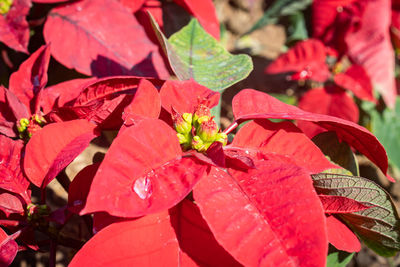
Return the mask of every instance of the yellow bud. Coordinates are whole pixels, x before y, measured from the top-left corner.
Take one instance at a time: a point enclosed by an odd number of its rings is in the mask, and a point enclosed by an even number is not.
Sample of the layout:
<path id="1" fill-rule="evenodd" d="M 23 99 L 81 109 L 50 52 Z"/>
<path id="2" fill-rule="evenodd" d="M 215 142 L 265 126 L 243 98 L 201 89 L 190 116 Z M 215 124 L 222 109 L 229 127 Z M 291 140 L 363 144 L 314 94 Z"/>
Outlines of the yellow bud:
<path id="1" fill-rule="evenodd" d="M 217 133 L 215 141 L 222 143 L 223 147 L 224 146 L 227 144 L 227 139 L 228 141 L 227 135 L 224 133 Z"/>
<path id="2" fill-rule="evenodd" d="M 192 139 L 192 148 L 198 151 L 199 152 L 204 152 L 206 151 L 208 147 L 206 145 L 200 137 L 196 135 Z"/>
<path id="3" fill-rule="evenodd" d="M 196 134 L 205 142 L 211 142 L 215 141 L 216 135 L 217 134 L 219 130 L 218 126 L 212 117 L 204 116 L 203 116 L 198 119 L 198 126 L 196 129 Z"/>
<path id="4" fill-rule="evenodd" d="M 187 137 L 184 135 L 180 133 L 177 133 L 177 136 L 180 144 L 183 144 L 189 141 Z"/>
<path id="5" fill-rule="evenodd" d="M 0 0 L 0 14 L 4 14 L 3 15 L 8 13 L 13 1 L 11 0 Z"/>
<path id="6" fill-rule="evenodd" d="M 23 119 L 19 119 L 21 120 L 19 121 L 21 126 L 26 127 L 29 125 L 29 120 L 26 118 L 21 118 Z"/>

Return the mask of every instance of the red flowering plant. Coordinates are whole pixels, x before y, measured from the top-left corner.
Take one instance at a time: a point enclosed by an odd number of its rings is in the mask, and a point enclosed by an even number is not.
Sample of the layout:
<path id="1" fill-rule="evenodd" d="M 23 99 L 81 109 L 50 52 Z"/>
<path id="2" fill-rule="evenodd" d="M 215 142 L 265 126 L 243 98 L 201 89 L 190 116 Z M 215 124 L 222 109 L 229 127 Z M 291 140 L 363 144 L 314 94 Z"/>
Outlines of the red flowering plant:
<path id="1" fill-rule="evenodd" d="M 297 80 L 302 87 L 313 90 L 300 93 L 299 107 L 307 111 L 339 117 L 356 123 L 360 120 L 358 104 L 353 100 L 353 96 L 362 101 L 367 101 L 377 104 L 378 102 L 375 96 L 375 91 L 381 95 L 385 104 L 390 108 L 394 107 L 396 96 L 396 92 L 394 76 L 394 54 L 389 31 L 391 23 L 391 6 L 384 1 L 331 1 L 316 1 L 312 2 L 311 30 L 311 37 L 297 43 L 265 69 L 265 73 L 272 74 L 288 72 L 293 73 L 287 77 L 291 80 Z M 325 130 L 310 124 L 301 122 L 298 126 L 311 137 Z M 395 14 L 393 18 L 395 24 Z"/>
<path id="2" fill-rule="evenodd" d="M 168 78 L 169 72 L 159 51 L 154 34 L 151 27 L 147 12 L 151 12 L 160 25 L 171 24 L 167 16 L 175 19 L 179 16 L 187 17 L 194 16 L 209 33 L 218 40 L 220 35 L 219 23 L 217 19 L 215 9 L 211 0 L 205 0 L 200 3 L 193 0 L 177 0 L 173 3 L 155 0 L 140 0 L 136 1 L 116 0 L 99 0 L 81 1 L 59 0 L 1 0 L 0 5 L 0 41 L 11 49 L 1 48 L 4 62 L 12 68 L 15 64 L 12 50 L 28 54 L 29 39 L 36 38 L 44 39 L 45 43 L 52 46 L 51 54 L 58 62 L 67 67 L 89 76 L 102 77 L 113 75 L 136 75 Z M 106 11 L 109 16 L 101 15 Z M 30 38 L 30 33 L 35 37 Z M 75 46 L 78 42 L 81 46 Z"/>
<path id="3" fill-rule="evenodd" d="M 58 245 L 72 247 L 77 251 L 69 266 L 119 266 L 123 265 L 212 266 L 326 266 L 329 243 L 340 250 L 352 253 L 360 250 L 360 240 L 381 255 L 390 256 L 400 250 L 399 216 L 389 195 L 379 186 L 368 179 L 358 176 L 358 168 L 352 163 L 353 149 L 363 154 L 386 174 L 389 163 L 384 148 L 370 132 L 351 121 L 306 111 L 283 103 L 265 93 L 246 88 L 235 96 L 232 103 L 234 122 L 223 130 L 218 123 L 219 92 L 247 76 L 252 68 L 251 60 L 246 55 L 231 55 L 194 20 L 177 33 L 166 39 L 153 18 L 151 23 L 172 70 L 179 80 L 159 79 L 164 64 L 153 63 L 156 70 L 150 77 L 122 76 L 69 80 L 46 88 L 50 54 L 61 61 L 53 50 L 57 40 L 33 53 L 10 78 L 9 89 L 1 87 L 0 191 L 0 263 L 9 266 L 19 249 L 49 249 L 53 258 Z M 64 170 L 94 139 L 107 129 L 117 133 L 103 158 L 83 168 L 65 188 L 68 192 L 68 205 L 52 211 L 47 205 L 46 188 L 53 179 L 61 180 Z M 137 60 L 150 52 L 144 48 L 142 52 L 131 56 L 127 65 L 109 63 L 115 59 L 120 60 L 125 54 L 111 53 L 103 66 L 96 59 L 71 60 L 78 65 L 66 65 L 96 76 L 94 70 L 105 71 L 135 69 L 147 74 Z M 63 20 L 73 21 L 75 26 L 86 22 L 72 20 L 77 14 L 98 11 L 104 8 L 93 1 L 79 1 L 58 6 L 50 11 L 47 23 L 58 23 Z M 60 230 L 73 223 L 72 216 L 84 218 L 92 232 L 90 239 L 69 237 Z M 311 140 L 291 120 L 311 122 L 329 131 Z M 109 0 L 111 14 L 127 12 L 119 3 Z M 32 197 L 30 189 L 40 187 L 40 201 Z M 190 9 L 197 10 L 193 1 L 178 1 Z M 39 240 L 34 236 L 39 232 L 44 233 L 47 239 Z M 45 40 L 47 30 L 54 32 L 54 28 L 45 25 Z M 288 120 L 275 123 L 269 119 Z M 108 23 L 99 20 L 100 28 Z"/>
<path id="4" fill-rule="evenodd" d="M 398 250 L 398 215 L 390 198 L 381 188 L 364 178 L 335 173 L 340 167 L 326 159 L 322 152 L 291 122 L 272 123 L 265 118 L 297 119 L 311 121 L 336 133 L 341 139 L 364 153 L 385 172 L 387 167 L 385 151 L 376 139 L 365 129 L 353 123 L 329 116 L 310 113 L 282 103 L 266 94 L 248 89 L 239 93 L 233 100 L 235 124 L 221 132 L 210 116 L 209 108 L 216 104 L 215 93 L 193 82 L 167 81 L 153 98 L 146 98 L 148 112 L 125 112 L 126 121 L 101 163 L 86 167 L 71 184 L 69 196 L 70 209 L 81 214 L 94 213 L 94 231 L 98 233 L 77 253 L 70 266 L 79 266 L 95 262 L 99 266 L 113 262 L 144 265 L 161 258 L 166 264 L 175 265 L 180 262 L 189 265 L 203 264 L 216 265 L 281 265 L 288 264 L 325 266 L 328 242 L 343 250 L 352 252 L 360 250 L 360 244 L 353 231 L 368 244 L 388 255 Z M 226 136 L 240 123 L 250 119 L 256 119 L 240 129 L 230 144 L 226 146 Z M 143 80 L 138 90 L 156 91 L 151 84 Z M 375 232 L 379 227 L 386 228 L 386 233 Z M 376 189 L 379 195 L 367 194 Z M 161 107 L 150 103 L 161 103 Z M 385 212 L 390 207 L 390 215 Z"/>
<path id="5" fill-rule="evenodd" d="M 1 177 L 1 224 L 13 233 L 12 238 L 5 236 L 5 246 L 9 239 L 12 245 L 15 238 L 26 247 L 38 249 L 33 233 L 38 230 L 46 233 L 55 238 L 59 238 L 52 222 L 64 225 L 67 221 L 71 214 L 64 209 L 50 211 L 46 203 L 46 186 L 58 175 L 63 175 L 63 169 L 87 147 L 92 139 L 96 137 L 101 130 L 120 127 L 122 120 L 114 120 L 120 117 L 124 106 L 128 105 L 141 78 L 133 77 L 116 77 L 101 79 L 83 79 L 71 80 L 45 89 L 47 81 L 47 68 L 49 63 L 50 55 L 48 46 L 43 46 L 21 65 L 18 71 L 12 74 L 10 80 L 9 89 L 0 86 L 2 97 L 0 103 L 2 107 L 1 114 L 1 150 L 0 154 L 1 160 L 0 171 Z M 32 203 L 30 186 L 32 184 L 41 188 L 41 203 Z M 8 253 L 5 247 L 4 262 L 11 262 L 16 252 L 13 247 Z M 59 244 L 81 245 L 81 241 L 72 241 L 67 237 L 62 237 Z M 155 84 L 159 83 L 157 79 L 152 79 Z M 70 89 L 66 94 L 65 88 Z"/>

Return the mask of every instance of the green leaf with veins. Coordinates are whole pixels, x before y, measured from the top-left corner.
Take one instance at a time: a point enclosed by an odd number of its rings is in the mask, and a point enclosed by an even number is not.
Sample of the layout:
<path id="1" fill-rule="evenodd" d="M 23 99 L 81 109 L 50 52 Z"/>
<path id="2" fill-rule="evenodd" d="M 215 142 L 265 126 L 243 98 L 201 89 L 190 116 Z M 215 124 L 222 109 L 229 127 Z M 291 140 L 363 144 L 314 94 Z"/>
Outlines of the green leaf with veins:
<path id="1" fill-rule="evenodd" d="M 400 249 L 400 219 L 395 205 L 389 194 L 382 188 L 370 180 L 362 177 L 334 174 L 321 173 L 312 175 L 315 188 L 318 194 L 346 197 L 357 201 L 361 203 L 372 207 L 368 209 L 352 213 L 340 214 L 339 217 L 343 219 L 350 228 L 364 241 L 366 245 L 380 255 L 387 257 L 394 256 Z"/>
<path id="2" fill-rule="evenodd" d="M 193 79 L 200 84 L 205 86 L 215 91 L 222 91 L 226 88 L 246 78 L 253 69 L 253 64 L 251 58 L 247 55 L 243 54 L 235 55 L 230 54 L 222 45 L 204 30 L 196 19 L 192 19 L 190 23 L 174 34 L 167 39 L 161 31 L 153 18 L 151 17 L 153 28 L 167 56 L 172 69 L 176 75 L 180 80 L 186 80 Z"/>

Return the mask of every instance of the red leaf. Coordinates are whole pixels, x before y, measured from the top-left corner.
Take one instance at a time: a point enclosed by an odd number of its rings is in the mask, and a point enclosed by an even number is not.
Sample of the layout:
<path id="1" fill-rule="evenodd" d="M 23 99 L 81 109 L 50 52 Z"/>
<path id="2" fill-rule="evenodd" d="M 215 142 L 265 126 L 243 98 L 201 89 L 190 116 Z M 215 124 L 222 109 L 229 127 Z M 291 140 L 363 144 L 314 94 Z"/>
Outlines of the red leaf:
<path id="1" fill-rule="evenodd" d="M 16 132 L 15 134 L 13 127 L 14 129 L 14 123 L 9 121 L 0 121 L 0 133 L 11 138 L 15 138 L 17 137 Z"/>
<path id="2" fill-rule="evenodd" d="M 35 52 L 25 61 L 21 64 L 18 70 L 11 75 L 9 88 L 20 100 L 27 107 L 28 107 L 32 114 L 39 112 L 39 102 L 38 95 L 40 91 L 44 88 L 47 83 L 48 78 L 47 73 L 50 57 L 50 45 L 40 47 L 36 52 Z"/>
<path id="3" fill-rule="evenodd" d="M 54 108 L 63 106 L 74 101 L 81 93 L 85 89 L 87 84 L 92 83 L 96 78 L 86 78 L 84 79 L 75 79 L 66 81 L 46 88 L 42 91 L 41 98 L 41 102 L 40 104 L 42 108 L 44 113 L 46 114 L 53 110 Z"/>
<path id="4" fill-rule="evenodd" d="M 352 253 L 353 252 L 359 252 L 361 248 L 360 242 L 354 233 L 344 224 L 333 216 L 328 216 L 326 219 L 328 239 L 329 243 L 330 243 L 338 249 Z"/>
<path id="5" fill-rule="evenodd" d="M 199 208 L 192 202 L 188 200 L 185 200 L 170 210 L 171 219 L 171 223 L 174 229 L 178 239 L 180 248 L 187 255 L 198 264 L 195 266 L 242 266 L 218 243 L 200 212 Z"/>
<path id="6" fill-rule="evenodd" d="M 111 97 L 124 92 L 125 91 L 136 89 L 139 83 L 142 78 L 133 76 L 129 77 L 119 76 L 121 77 L 110 77 L 99 79 L 87 85 L 86 86 L 81 93 L 74 103 L 75 106 L 81 105 L 85 105 L 94 100 L 100 100 Z"/>
<path id="7" fill-rule="evenodd" d="M 329 130 L 335 131 L 339 138 L 345 141 L 350 145 L 366 156 L 380 168 L 385 173 L 387 172 L 388 164 L 387 156 L 385 150 L 376 138 L 366 129 L 354 123 L 338 118 L 321 114 L 317 114 L 305 111 L 293 106 L 284 103 L 264 93 L 256 91 L 252 89 L 244 89 L 235 96 L 232 103 L 233 111 L 236 120 L 239 122 L 252 119 L 264 118 L 287 119 L 311 121 Z"/>
<path id="8" fill-rule="evenodd" d="M 136 217 L 166 209 L 171 207 L 183 199 L 191 190 L 193 186 L 202 176 L 207 166 L 202 165 L 192 158 L 182 158 L 182 151 L 175 133 L 164 121 L 153 119 L 143 120 L 121 132 L 113 142 L 104 159 L 94 179 L 88 196 L 86 205 L 81 213 L 87 213 L 105 211 L 114 216 L 127 217 Z"/>
<path id="9" fill-rule="evenodd" d="M 134 76 L 118 76 L 114 77 L 110 77 L 99 79 L 93 82 L 94 83 L 87 84 L 79 96 L 74 103 L 76 105 L 84 105 L 94 100 L 99 100 L 117 95 L 130 90 L 136 89 L 139 83 L 143 78 Z M 161 86 L 164 81 L 152 78 L 146 78 L 150 81 L 157 86 Z"/>
<path id="10" fill-rule="evenodd" d="M 174 0 L 175 2 L 183 7 L 191 13 L 195 17 L 199 20 L 199 22 L 206 31 L 216 39 L 219 40 L 220 36 L 220 25 L 217 17 L 215 8 L 212 0 L 204 0 L 200 1 L 196 0 Z"/>
<path id="11" fill-rule="evenodd" d="M 359 114 L 358 107 L 350 96 L 343 90 L 337 87 L 331 87 L 309 90 L 300 100 L 298 106 L 303 110 L 319 114 L 323 114 L 332 116 L 347 120 L 352 122 L 357 123 L 359 118 Z M 313 123 L 303 121 L 299 121 L 298 125 L 301 130 L 311 138 L 320 133 L 326 131 L 324 128 L 318 126 Z"/>
<path id="12" fill-rule="evenodd" d="M 82 119 L 92 122 L 97 125 L 102 129 L 110 129 L 112 130 L 117 129 L 121 126 L 123 122 L 121 117 L 124 108 L 129 102 L 132 97 L 133 96 L 121 94 L 111 99 L 96 99 L 84 105 L 79 106 L 67 107 L 62 107 L 56 112 L 61 120 Z"/>
<path id="13" fill-rule="evenodd" d="M 362 66 L 357 65 L 353 65 L 347 69 L 345 73 L 339 73 L 334 76 L 334 82 L 339 86 L 354 93 L 354 95 L 363 100 L 371 101 L 376 103 L 376 100 L 373 94 L 373 88 L 370 79 L 368 75 Z"/>
<path id="14" fill-rule="evenodd" d="M 100 164 L 101 163 L 96 163 L 87 166 L 78 173 L 74 178 L 69 187 L 68 194 L 68 210 L 74 213 L 79 213 L 85 205 L 87 197 L 89 193 L 92 182 Z"/>
<path id="15" fill-rule="evenodd" d="M 387 106 L 393 109 L 396 99 L 395 76 L 394 72 L 395 58 L 390 37 L 389 30 L 391 19 L 391 5 L 390 1 L 382 0 L 368 1 L 365 4 L 365 9 L 361 17 L 360 25 L 363 25 L 357 31 L 350 33 L 345 36 L 345 41 L 348 47 L 347 53 L 353 62 L 364 67 L 377 91 L 381 94 Z M 352 17 L 350 19 L 356 19 Z"/>
<path id="16" fill-rule="evenodd" d="M 140 9 L 146 1 L 147 0 L 134 0 L 136 1 L 128 0 L 120 0 L 121 4 L 128 8 L 132 14 L 133 13 L 134 13 Z"/>
<path id="17" fill-rule="evenodd" d="M 193 113 L 196 106 L 199 102 L 199 100 L 208 99 L 208 107 L 213 107 L 217 105 L 219 101 L 220 94 L 209 89 L 199 84 L 193 80 L 183 81 L 170 80 L 165 82 L 160 91 L 161 101 L 162 107 L 171 114 L 171 107 L 173 106 L 177 112 L 184 113 Z"/>
<path id="18" fill-rule="evenodd" d="M 274 153 L 289 156 L 297 165 L 306 169 L 311 173 L 318 173 L 324 170 L 338 167 L 328 161 L 324 155 L 314 143 L 309 139 L 295 126 L 290 122 L 273 123 L 266 120 L 256 120 L 256 121 L 248 123 L 239 130 L 232 143 L 233 147 L 255 148 L 263 152 L 270 153 Z"/>
<path id="19" fill-rule="evenodd" d="M 123 265 L 130 266 L 154 266 L 155 262 L 159 262 L 166 266 L 238 266 L 238 264 L 216 241 L 195 205 L 188 200 L 184 200 L 183 202 L 169 211 L 164 211 L 160 213 L 146 216 L 138 219 L 115 223 L 102 230 L 93 237 L 76 255 L 69 266 L 119 266 Z"/>
<path id="20" fill-rule="evenodd" d="M 341 19 L 343 13 L 358 17 L 362 11 L 360 10 L 349 8 L 353 2 L 357 0 L 314 0 L 312 6 L 312 16 L 313 38 L 318 38 L 326 45 L 334 47 L 342 53 L 344 52 L 345 47 L 343 38 L 345 34 L 353 29 L 353 25 L 345 19 Z"/>
<path id="21" fill-rule="evenodd" d="M 327 213 L 350 213 L 365 210 L 371 207 L 363 204 L 353 199 L 352 199 L 345 197 L 339 196 L 323 195 L 319 195 L 321 201 L 323 205 L 326 214 Z"/>
<path id="22" fill-rule="evenodd" d="M 16 120 L 19 120 L 23 118 L 30 118 L 31 114 L 31 113 L 26 105 L 20 101 L 18 97 L 11 91 L 7 89 L 4 88 L 7 101 L 8 104 L 10 109 L 11 109 Z"/>
<path id="23" fill-rule="evenodd" d="M 8 266 L 11 264 L 15 257 L 18 251 L 18 244 L 12 238 L 12 236 L 8 236 L 1 227 L 0 229 L 0 266 Z"/>
<path id="24" fill-rule="evenodd" d="M 15 118 L 13 113 L 6 99 L 6 90 L 8 90 L 1 85 L 0 86 L 0 133 L 1 133 L 9 137 L 14 138 L 16 137 L 16 133 L 15 133 L 13 128 L 14 126 Z"/>
<path id="25" fill-rule="evenodd" d="M 6 216 L 17 213 L 18 214 L 24 214 L 24 208 L 20 198 L 12 194 L 4 192 L 0 192 L 0 210 L 4 212 Z"/>
<path id="26" fill-rule="evenodd" d="M 16 141 L 6 137 L 0 134 L 0 188 L 21 195 L 27 203 L 30 203 L 30 197 L 28 191 L 29 183 L 23 174 L 21 170 L 21 156 L 23 145 L 22 141 Z"/>
<path id="27" fill-rule="evenodd" d="M 155 259 L 166 266 L 178 266 L 182 256 L 174 230 L 170 223 L 170 217 L 167 211 L 152 215 L 146 216 L 137 220 L 115 223 L 109 226 L 98 233 L 90 240 L 82 248 L 75 256 L 70 263 L 69 267 L 92 266 L 152 266 Z"/>
<path id="28" fill-rule="evenodd" d="M 44 27 L 44 37 L 47 43 L 52 43 L 52 55 L 64 65 L 87 75 L 101 76 L 120 75 L 135 75 L 165 78 L 169 75 L 157 47 L 147 37 L 143 29 L 132 14 L 121 4 L 115 0 L 87 0 L 55 8 L 50 12 Z M 60 36 L 60 32 L 65 33 Z"/>
<path id="29" fill-rule="evenodd" d="M 45 187 L 51 180 L 86 148 L 90 141 L 98 134 L 94 131 L 95 125 L 84 120 L 74 120 L 65 122 L 55 123 L 47 125 L 42 129 L 33 135 L 26 146 L 24 162 L 24 171 L 32 183 L 37 186 Z"/>
<path id="30" fill-rule="evenodd" d="M 0 41 L 8 46 L 13 49 L 24 53 L 28 53 L 29 31 L 29 26 L 26 20 L 26 16 L 28 15 L 31 5 L 30 0 L 14 0 L 12 5 L 8 13 L 4 16 L 0 16 Z"/>
<path id="31" fill-rule="evenodd" d="M 123 115 L 124 124 L 129 126 L 129 125 L 133 124 L 137 117 L 158 118 L 160 114 L 161 108 L 161 99 L 158 91 L 152 83 L 144 79 L 142 79 L 139 84 L 137 90 L 133 99 L 131 103 L 125 107 Z"/>
<path id="32" fill-rule="evenodd" d="M 325 62 L 326 56 L 326 49 L 323 43 L 318 40 L 314 39 L 310 39 L 303 41 L 299 42 L 294 46 L 286 53 L 281 55 L 265 69 L 265 73 L 274 74 L 286 72 L 306 72 L 305 76 L 313 80 L 324 82 L 330 75 L 329 69 Z"/>
<path id="33" fill-rule="evenodd" d="M 87 85 L 79 96 L 74 102 L 73 106 L 60 107 L 52 116 L 53 120 L 85 119 L 101 125 L 99 126 L 103 129 L 115 129 L 121 126 L 122 122 L 122 113 L 125 107 L 129 104 L 138 85 L 142 78 L 129 76 L 131 77 L 114 77 L 101 79 Z M 155 79 L 149 79 L 157 85 L 161 85 L 163 81 Z"/>
<path id="34" fill-rule="evenodd" d="M 300 168 L 289 163 L 269 160 L 262 162 L 256 162 L 256 169 L 251 169 L 246 172 L 236 171 L 230 171 L 231 175 L 214 167 L 208 176 L 199 181 L 193 191 L 196 202 L 215 237 L 224 248 L 240 262 L 246 266 L 287 266 L 291 265 L 306 266 L 325 266 L 327 247 L 327 240 L 325 226 L 325 217 L 319 200 L 313 188 L 311 178 Z"/>

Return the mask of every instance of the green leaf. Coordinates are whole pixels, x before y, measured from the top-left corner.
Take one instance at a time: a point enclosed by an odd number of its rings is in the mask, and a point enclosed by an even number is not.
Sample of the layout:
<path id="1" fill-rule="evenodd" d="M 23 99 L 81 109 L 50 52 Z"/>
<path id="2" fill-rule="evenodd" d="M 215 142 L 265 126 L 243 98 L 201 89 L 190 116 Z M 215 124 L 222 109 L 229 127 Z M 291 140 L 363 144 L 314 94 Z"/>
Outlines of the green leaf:
<path id="1" fill-rule="evenodd" d="M 330 195 L 346 197 L 357 201 L 361 203 L 372 207 L 368 209 L 361 211 L 339 215 L 346 223 L 365 243 L 368 247 L 372 249 L 378 254 L 385 257 L 394 256 L 400 249 L 400 219 L 393 201 L 388 193 L 382 188 L 373 182 L 366 178 L 346 175 L 320 173 L 312 176 L 314 182 L 314 186 L 318 194 Z"/>
<path id="2" fill-rule="evenodd" d="M 196 19 L 192 19 L 189 24 L 173 35 L 168 39 L 163 35 L 154 19 L 151 17 L 153 27 L 160 42 L 168 58 L 170 65 L 179 80 L 188 80 L 192 78 L 200 84 L 205 86 L 215 91 L 220 91 L 246 78 L 252 70 L 253 66 L 251 58 L 247 55 L 242 54 L 238 55 L 232 55 L 216 40 L 203 29 Z"/>
<path id="3" fill-rule="evenodd" d="M 291 15 L 299 11 L 306 9 L 312 2 L 312 0 L 276 0 L 265 12 L 261 19 L 256 22 L 252 27 L 246 34 L 248 34 L 252 32 L 269 24 L 276 24 L 280 17 Z"/>
<path id="4" fill-rule="evenodd" d="M 354 253 L 350 253 L 343 251 L 338 250 L 331 245 L 330 244 L 329 248 L 326 267 L 346 267 L 346 266 L 351 260 L 354 255 Z"/>
<path id="5" fill-rule="evenodd" d="M 383 112 L 382 116 L 377 112 L 375 110 L 371 112 L 371 121 L 372 131 L 385 148 L 387 152 L 390 163 L 394 165 L 400 170 L 400 140 L 399 136 L 400 128 L 400 97 L 397 97 L 396 102 L 396 106 L 394 110 L 386 109 Z"/>
<path id="6" fill-rule="evenodd" d="M 299 11 L 298 11 L 288 17 L 288 20 L 289 26 L 287 29 L 287 33 L 288 37 L 287 38 L 286 43 L 292 43 L 296 41 L 304 40 L 308 38 L 308 32 L 306 26 L 305 19 L 303 13 Z"/>
<path id="7" fill-rule="evenodd" d="M 359 175 L 359 170 L 357 161 L 353 152 L 348 144 L 344 142 L 340 142 L 335 132 L 324 132 L 317 135 L 312 140 L 329 159 L 336 164 L 344 168 L 349 171 L 354 175 Z"/>

